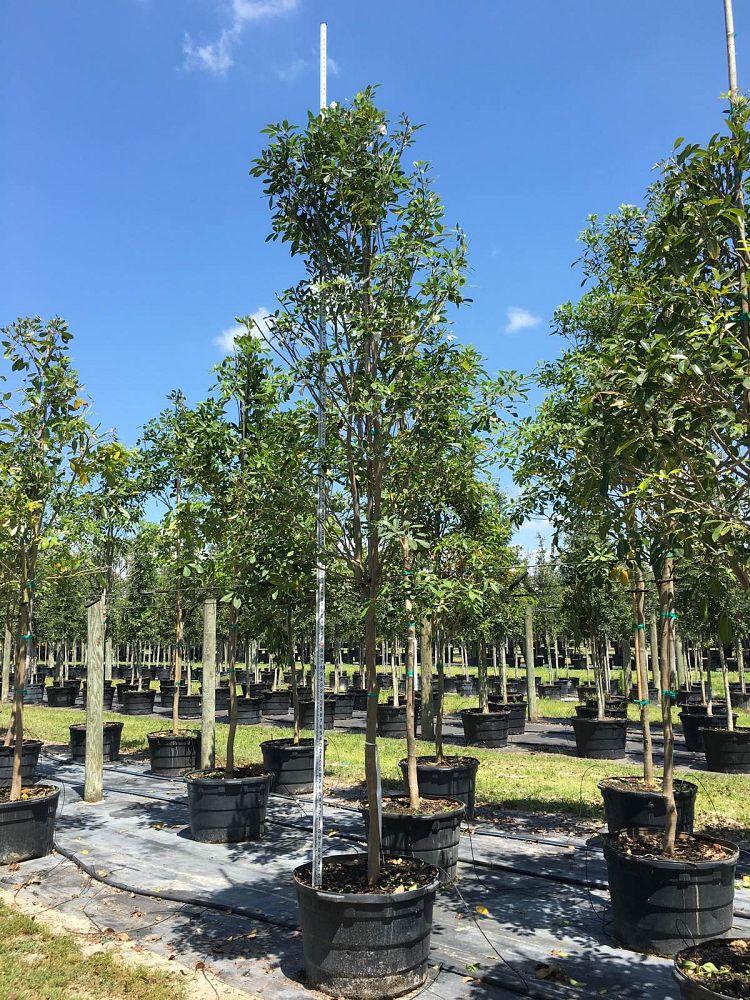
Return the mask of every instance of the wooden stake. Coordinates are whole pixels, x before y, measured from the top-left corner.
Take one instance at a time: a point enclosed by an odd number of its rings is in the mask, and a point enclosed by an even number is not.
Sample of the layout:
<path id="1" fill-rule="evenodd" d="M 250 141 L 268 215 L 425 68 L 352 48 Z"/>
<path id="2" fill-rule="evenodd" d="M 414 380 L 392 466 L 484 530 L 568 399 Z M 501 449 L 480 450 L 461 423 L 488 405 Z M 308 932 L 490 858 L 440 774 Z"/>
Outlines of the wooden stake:
<path id="1" fill-rule="evenodd" d="M 87 608 L 88 658 L 86 712 L 86 744 L 84 794 L 84 802 L 95 803 L 101 801 L 103 794 L 103 722 L 104 642 L 104 597 L 101 597 Z"/>
<path id="2" fill-rule="evenodd" d="M 213 769 L 215 765 L 215 697 L 216 675 L 216 630 L 217 602 L 215 597 L 208 597 L 204 602 L 203 624 L 202 677 L 202 694 L 201 769 Z"/>

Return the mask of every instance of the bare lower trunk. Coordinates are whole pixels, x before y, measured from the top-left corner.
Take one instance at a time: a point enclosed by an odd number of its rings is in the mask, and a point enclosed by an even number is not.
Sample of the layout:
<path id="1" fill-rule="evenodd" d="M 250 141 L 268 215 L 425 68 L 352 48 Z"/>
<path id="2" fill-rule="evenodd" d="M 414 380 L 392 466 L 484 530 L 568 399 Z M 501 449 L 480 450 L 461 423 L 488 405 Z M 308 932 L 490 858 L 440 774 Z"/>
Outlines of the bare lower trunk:
<path id="1" fill-rule="evenodd" d="M 297 681 L 295 650 L 294 633 L 291 608 L 287 608 L 286 617 L 287 642 L 288 646 L 288 656 L 291 672 L 291 677 L 290 681 L 291 685 L 293 712 L 294 723 L 293 726 L 293 743 L 295 746 L 300 744 L 300 719 L 299 696 Z M 336 688 L 338 692 L 338 682 Z"/>
<path id="2" fill-rule="evenodd" d="M 437 663 L 438 697 L 437 709 L 435 721 L 435 741 L 436 761 L 438 764 L 443 763 L 444 756 L 443 745 L 443 723 L 444 701 L 444 661 L 443 648 L 440 631 L 438 628 L 437 641 Z"/>
<path id="3" fill-rule="evenodd" d="M 13 709 L 13 724 L 14 748 L 10 794 L 10 801 L 17 801 L 21 798 L 22 784 L 22 758 L 24 731 L 23 708 L 23 694 L 27 676 L 28 646 L 32 625 L 32 595 L 25 581 L 20 594 L 16 646 L 16 661 Z M 22 579 L 26 581 L 34 573 L 33 562 L 24 564 Z"/>
<path id="4" fill-rule="evenodd" d="M 727 729 L 734 732 L 734 725 L 732 711 L 732 703 L 729 676 L 726 661 L 723 642 L 719 639 L 718 645 L 720 666 L 722 675 L 723 685 L 727 711 Z"/>
<path id="5" fill-rule="evenodd" d="M 673 558 L 669 556 L 664 559 L 663 565 L 656 574 L 659 599 L 659 614 L 661 629 L 659 654 L 664 757 L 662 789 L 666 807 L 665 826 L 662 843 L 664 857 L 673 857 L 676 836 L 677 814 L 674 796 L 674 743 L 669 682 L 673 640 L 674 603 Z"/>
<path id="6" fill-rule="evenodd" d="M 644 612 L 645 608 L 645 592 L 642 574 L 639 569 L 636 574 L 636 586 L 632 598 L 632 603 L 634 619 L 634 646 L 640 716 L 643 744 L 643 755 L 644 780 L 649 785 L 653 784 L 654 772 L 652 741 L 649 714 L 649 689 L 647 664 L 643 655 L 642 635 L 645 630 Z"/>
<path id="7" fill-rule="evenodd" d="M 488 687 L 486 657 L 486 642 L 482 638 L 479 643 L 478 654 L 478 671 L 479 693 L 479 706 L 483 714 L 489 714 Z"/>
<path id="8" fill-rule="evenodd" d="M 432 689 L 432 621 L 428 616 L 422 619 L 421 638 L 421 688 L 422 692 L 421 715 L 422 739 L 429 740 L 434 739 L 434 727 Z"/>
<path id="9" fill-rule="evenodd" d="M 229 676 L 230 706 L 226 756 L 225 778 L 229 779 L 233 778 L 235 765 L 234 756 L 234 749 L 237 726 L 237 696 L 236 673 L 236 658 L 238 631 L 238 613 L 233 603 L 230 611 L 229 639 L 227 645 L 227 665 Z"/>

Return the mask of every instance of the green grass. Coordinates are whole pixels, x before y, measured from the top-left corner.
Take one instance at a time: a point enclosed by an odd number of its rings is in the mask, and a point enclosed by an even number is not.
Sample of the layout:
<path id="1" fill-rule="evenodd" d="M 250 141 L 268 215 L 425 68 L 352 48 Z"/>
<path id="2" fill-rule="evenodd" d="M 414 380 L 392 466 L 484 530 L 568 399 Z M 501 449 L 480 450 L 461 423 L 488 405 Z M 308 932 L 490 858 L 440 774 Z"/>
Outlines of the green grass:
<path id="1" fill-rule="evenodd" d="M 107 1000 L 183 1000 L 185 992 L 176 975 L 125 962 L 107 950 L 84 955 L 77 941 L 69 935 L 55 934 L 40 923 L 0 903 L 0 997 L 16 1000 L 90 1000 L 106 996 Z"/>
<path id="2" fill-rule="evenodd" d="M 638 765 L 580 759 L 566 754 L 533 752 L 501 752 L 471 748 L 470 753 L 482 761 L 477 778 L 477 802 L 481 805 L 533 813 L 559 813 L 599 819 L 603 816 L 597 782 L 610 774 L 634 775 L 641 773 Z M 747 777 L 743 775 L 724 775 L 705 772 L 684 772 L 700 786 L 695 813 L 699 827 L 750 829 L 750 797 L 747 793 Z M 364 780 L 364 735 L 334 731 L 327 733 L 326 775 L 332 790 L 359 786 Z M 26 734 L 53 743 L 68 744 L 68 726 L 85 720 L 83 711 L 26 707 Z M 262 761 L 260 743 L 265 740 L 290 736 L 289 728 L 262 726 L 243 726 L 238 729 L 236 744 L 237 761 L 241 764 Z M 149 717 L 124 717 L 115 713 L 105 713 L 108 720 L 125 722 L 122 744 L 124 752 L 145 750 L 147 733 L 168 727 L 168 720 Z M 384 787 L 401 788 L 400 760 L 405 756 L 405 741 L 380 739 L 378 743 Z M 542 700 L 539 707 L 542 716 L 565 709 L 572 715 L 574 704 Z M 217 752 L 220 757 L 225 753 L 227 726 L 220 723 L 217 727 Z M 473 707 L 477 699 L 452 697 L 448 707 L 455 711 L 460 702 Z M 435 750 L 431 744 L 418 740 L 417 754 L 429 755 Z M 9 708 L 0 709 L 0 725 L 8 726 Z M 184 723 L 185 727 L 198 728 L 198 721 Z M 460 748 L 448 748 L 448 752 L 462 752 Z"/>

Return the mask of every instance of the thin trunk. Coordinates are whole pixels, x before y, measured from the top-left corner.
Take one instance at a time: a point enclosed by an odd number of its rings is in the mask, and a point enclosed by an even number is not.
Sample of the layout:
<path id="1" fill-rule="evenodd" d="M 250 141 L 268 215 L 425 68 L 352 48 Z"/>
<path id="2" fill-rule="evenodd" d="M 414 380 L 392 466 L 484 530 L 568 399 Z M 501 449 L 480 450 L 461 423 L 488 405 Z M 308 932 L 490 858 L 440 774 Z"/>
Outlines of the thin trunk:
<path id="1" fill-rule="evenodd" d="M 637 569 L 635 578 L 636 586 L 632 596 L 632 602 L 634 622 L 634 645 L 641 727 L 643 743 L 643 756 L 644 779 L 648 785 L 652 785 L 654 780 L 654 771 L 652 741 L 650 726 L 649 712 L 648 675 L 647 664 L 643 655 L 642 635 L 645 631 L 645 591 L 642 573 Z"/>
<path id="2" fill-rule="evenodd" d="M 12 632 L 9 624 L 6 622 L 4 634 L 2 669 L 2 678 L 0 690 L 0 701 L 7 702 L 10 696 L 10 682 L 12 655 Z"/>
<path id="3" fill-rule="evenodd" d="M 528 716 L 529 721 L 538 721 L 538 714 L 535 679 L 534 658 L 533 613 L 533 607 L 527 603 L 525 611 L 525 649 Z"/>
<path id="4" fill-rule="evenodd" d="M 216 683 L 216 635 L 217 601 L 215 597 L 208 597 L 204 601 L 203 618 L 201 713 L 201 768 L 207 770 L 215 768 L 215 742 L 216 722 L 215 715 L 216 701 L 215 697 Z"/>
<path id="5" fill-rule="evenodd" d="M 736 654 L 738 669 L 738 674 L 741 692 L 743 695 L 746 694 L 746 686 L 744 664 L 744 655 L 743 638 L 736 641 Z"/>
<path id="6" fill-rule="evenodd" d="M 674 602 L 673 561 L 672 556 L 667 556 L 656 574 L 659 599 L 659 614 L 661 626 L 661 642 L 659 652 L 663 735 L 663 753 L 664 757 L 662 790 L 665 798 L 666 813 L 663 840 L 663 855 L 668 858 L 673 856 L 676 836 L 677 814 L 674 796 L 674 740 L 672 723 L 671 700 L 669 695 L 670 665 L 673 642 Z"/>
<path id="7" fill-rule="evenodd" d="M 651 664 L 652 682 L 654 687 L 660 690 L 661 673 L 659 659 L 659 635 L 656 616 L 652 614 L 650 621 L 650 648 Z"/>
<path id="8" fill-rule="evenodd" d="M 438 764 L 443 763 L 444 756 L 443 745 L 443 723 L 444 701 L 444 650 L 441 638 L 440 630 L 438 628 L 437 633 L 437 651 L 438 655 L 437 662 L 438 694 L 438 699 L 436 716 L 435 721 L 435 741 L 436 761 Z"/>
<path id="9" fill-rule="evenodd" d="M 19 801 L 23 784 L 21 771 L 24 731 L 23 708 L 23 693 L 26 682 L 28 650 L 28 642 L 32 632 L 32 593 L 28 581 L 35 576 L 36 557 L 25 552 L 22 556 L 20 576 L 23 581 L 19 597 L 18 626 L 16 641 L 16 649 L 13 712 L 12 724 L 14 739 L 14 750 L 12 768 L 11 787 L 9 797 L 10 801 Z"/>
<path id="10" fill-rule="evenodd" d="M 421 714 L 422 740 L 430 740 L 434 738 L 434 728 L 432 686 L 433 665 L 432 656 L 432 619 L 425 616 L 422 621 L 421 636 L 421 687 L 422 691 Z"/>
<path id="11" fill-rule="evenodd" d="M 718 645 L 720 667 L 723 681 L 724 695 L 726 701 L 727 715 L 727 728 L 730 732 L 734 730 L 734 725 L 732 711 L 732 704 L 729 674 L 727 667 L 723 642 L 720 637 Z"/>
<path id="12" fill-rule="evenodd" d="M 287 606 L 286 613 L 286 626 L 288 650 L 288 656 L 291 672 L 291 685 L 293 712 L 293 745 L 299 745 L 300 741 L 300 712 L 298 687 L 297 683 L 295 649 L 293 624 L 291 608 Z M 338 691 L 338 678 L 337 676 L 336 690 Z"/>
<path id="13" fill-rule="evenodd" d="M 237 711 L 236 658 L 238 631 L 238 611 L 233 602 L 230 607 L 229 637 L 227 647 L 227 665 L 229 676 L 230 704 L 229 725 L 227 740 L 225 778 L 230 780 L 234 774 L 234 748 L 237 726 Z"/>
<path id="14" fill-rule="evenodd" d="M 507 679 L 507 665 L 506 646 L 504 641 L 500 644 L 499 657 L 500 676 L 501 696 L 501 700 L 506 704 L 508 700 Z"/>
<path id="15" fill-rule="evenodd" d="M 406 594 L 404 600 L 404 610 L 407 621 L 406 655 L 406 728 L 407 766 L 407 788 L 410 808 L 415 812 L 419 807 L 419 797 L 416 758 L 414 681 L 416 664 L 416 623 L 412 621 L 413 605 L 410 593 L 411 560 L 407 540 L 401 539 L 403 570 Z"/>
<path id="16" fill-rule="evenodd" d="M 486 643 L 484 639 L 480 639 L 478 646 L 478 675 L 479 697 L 479 706 L 483 714 L 489 714 L 488 687 L 486 657 Z"/>

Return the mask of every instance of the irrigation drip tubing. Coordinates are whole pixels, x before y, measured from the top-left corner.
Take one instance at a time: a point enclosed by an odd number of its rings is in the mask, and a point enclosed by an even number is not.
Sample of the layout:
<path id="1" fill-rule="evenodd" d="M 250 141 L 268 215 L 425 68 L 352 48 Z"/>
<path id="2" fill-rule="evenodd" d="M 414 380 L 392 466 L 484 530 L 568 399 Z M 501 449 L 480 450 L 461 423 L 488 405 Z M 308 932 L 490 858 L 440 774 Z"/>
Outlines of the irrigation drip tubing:
<path id="1" fill-rule="evenodd" d="M 220 903 L 188 892 L 172 891 L 149 891 L 112 878 L 108 875 L 102 875 L 72 852 L 62 848 L 56 840 L 54 844 L 55 851 L 74 864 L 91 879 L 118 890 L 153 899 L 189 905 L 198 908 L 204 908 L 231 915 L 235 915 L 254 920 L 287 930 L 299 930 L 299 925 L 293 922 L 270 917 L 260 911 L 247 907 Z"/>

